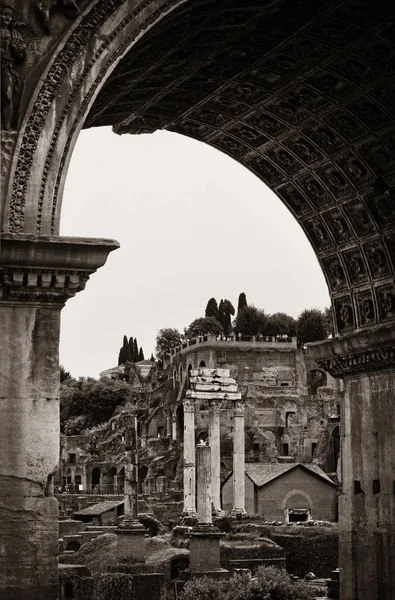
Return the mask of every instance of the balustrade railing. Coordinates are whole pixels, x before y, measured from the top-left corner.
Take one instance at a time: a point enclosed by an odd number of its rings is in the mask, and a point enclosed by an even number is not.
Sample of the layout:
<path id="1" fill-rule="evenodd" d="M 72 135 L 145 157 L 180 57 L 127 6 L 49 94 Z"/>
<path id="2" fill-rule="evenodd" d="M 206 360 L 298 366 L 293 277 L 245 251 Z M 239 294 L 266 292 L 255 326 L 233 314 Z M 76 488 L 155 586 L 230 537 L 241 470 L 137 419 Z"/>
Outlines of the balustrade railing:
<path id="1" fill-rule="evenodd" d="M 279 335 L 266 335 L 249 336 L 238 334 L 239 335 L 234 334 L 227 336 L 221 335 L 217 336 L 208 334 L 209 335 L 199 336 L 190 340 L 187 340 L 173 349 L 169 355 L 167 355 L 170 359 L 193 345 L 198 345 L 206 343 L 248 343 L 261 346 L 284 344 L 288 344 L 292 347 L 297 348 L 297 341 L 296 337 L 289 336 L 285 334 Z"/>

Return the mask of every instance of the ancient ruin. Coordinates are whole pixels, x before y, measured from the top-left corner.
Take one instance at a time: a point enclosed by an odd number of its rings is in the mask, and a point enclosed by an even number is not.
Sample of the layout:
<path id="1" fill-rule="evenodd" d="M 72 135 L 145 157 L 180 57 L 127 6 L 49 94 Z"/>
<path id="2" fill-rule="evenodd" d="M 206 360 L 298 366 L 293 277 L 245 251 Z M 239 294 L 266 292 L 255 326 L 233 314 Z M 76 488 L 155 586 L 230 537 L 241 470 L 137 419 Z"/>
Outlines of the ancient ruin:
<path id="1" fill-rule="evenodd" d="M 57 466 L 59 433 L 58 382 L 59 316 L 65 301 L 83 289 L 90 275 L 105 263 L 108 253 L 118 247 L 115 241 L 60 238 L 59 231 L 62 196 L 70 158 L 81 127 L 112 126 L 117 134 L 140 134 L 165 129 L 193 137 L 220 149 L 245 166 L 273 190 L 295 216 L 310 241 L 329 285 L 336 330 L 334 339 L 313 345 L 308 352 L 323 370 L 344 381 L 344 398 L 341 403 L 342 468 L 339 507 L 340 529 L 340 584 L 342 600 L 393 600 L 395 587 L 394 454 L 395 319 L 394 90 L 394 1 L 336 0 L 289 2 L 282 0 L 90 0 L 1 1 L 1 152 L 0 353 L 1 416 L 0 511 L 1 520 L 0 595 L 13 600 L 55 599 L 58 595 L 57 541 L 58 537 L 57 504 L 51 487 Z"/>

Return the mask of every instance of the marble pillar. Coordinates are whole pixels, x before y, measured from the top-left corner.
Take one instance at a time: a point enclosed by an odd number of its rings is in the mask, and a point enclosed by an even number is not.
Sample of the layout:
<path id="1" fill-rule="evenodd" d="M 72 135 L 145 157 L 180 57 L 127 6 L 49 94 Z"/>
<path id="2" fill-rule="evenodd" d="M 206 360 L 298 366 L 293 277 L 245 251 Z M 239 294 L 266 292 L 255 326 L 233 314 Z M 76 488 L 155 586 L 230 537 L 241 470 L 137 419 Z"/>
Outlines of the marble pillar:
<path id="1" fill-rule="evenodd" d="M 184 443 L 183 447 L 184 457 L 183 473 L 184 503 L 184 514 L 196 516 L 196 478 L 195 455 L 195 401 L 186 398 L 183 402 L 184 414 Z"/>
<path id="2" fill-rule="evenodd" d="M 220 491 L 221 485 L 220 458 L 220 402 L 216 400 L 210 400 L 209 433 L 209 443 L 211 450 L 211 489 L 213 506 L 216 513 L 221 513 L 221 495 Z"/>
<path id="3" fill-rule="evenodd" d="M 145 558 L 145 548 L 144 539 L 148 532 L 143 526 L 138 519 L 138 448 L 137 425 L 137 417 L 134 416 L 127 419 L 125 426 L 125 458 L 124 507 L 124 519 L 118 527 L 117 534 L 117 558 L 121 561 L 128 558 L 132 558 L 136 561 L 140 562 L 144 562 Z"/>
<path id="4" fill-rule="evenodd" d="M 172 441 L 176 441 L 177 439 L 177 421 L 175 412 L 172 413 L 171 422 L 171 437 Z"/>
<path id="5" fill-rule="evenodd" d="M 3 234 L 0 241 L 0 473 L 0 597 L 15 600 L 55 600 L 58 596 L 58 502 L 53 496 L 53 481 L 59 458 L 59 367 L 58 354 L 61 310 L 67 300 L 84 288 L 90 274 L 105 263 L 108 253 L 118 246 L 116 242 L 70 238 L 21 236 Z"/>
<path id="6" fill-rule="evenodd" d="M 181 578 L 198 577 L 226 578 L 230 577 L 230 573 L 226 570 L 221 568 L 220 555 L 220 539 L 222 535 L 212 524 L 211 474 L 211 449 L 205 442 L 201 442 L 196 447 L 197 489 L 197 511 L 198 523 L 192 530 L 190 538 L 190 564 L 188 570 L 180 574 Z"/>
<path id="7" fill-rule="evenodd" d="M 238 399 L 234 404 L 234 424 L 233 447 L 233 505 L 232 514 L 245 514 L 245 442 L 244 419 L 244 401 Z"/>
<path id="8" fill-rule="evenodd" d="M 315 360 L 335 377 L 342 377 L 344 381 L 344 397 L 341 403 L 340 431 L 341 437 L 341 474 L 339 504 L 339 562 L 340 596 L 341 600 L 393 600 L 395 596 L 395 389 L 395 328 L 373 328 L 367 336 L 364 332 L 349 335 L 343 339 L 314 344 L 308 349 Z"/>
<path id="9" fill-rule="evenodd" d="M 197 481 L 197 509 L 198 525 L 212 525 L 212 505 L 211 482 L 211 448 L 204 442 L 200 442 L 196 447 L 196 459 Z"/>

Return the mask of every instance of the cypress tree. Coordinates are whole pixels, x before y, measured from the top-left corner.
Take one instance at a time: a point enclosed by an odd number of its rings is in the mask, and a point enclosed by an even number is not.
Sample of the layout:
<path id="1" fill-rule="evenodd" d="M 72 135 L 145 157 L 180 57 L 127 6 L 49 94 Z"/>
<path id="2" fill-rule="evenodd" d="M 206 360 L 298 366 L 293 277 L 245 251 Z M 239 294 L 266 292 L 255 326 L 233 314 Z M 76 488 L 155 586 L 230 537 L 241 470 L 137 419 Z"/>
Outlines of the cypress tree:
<path id="1" fill-rule="evenodd" d="M 155 359 L 153 353 L 151 353 L 151 356 L 149 360 L 152 362 L 155 362 Z"/>
<path id="2" fill-rule="evenodd" d="M 139 352 L 139 361 L 145 360 L 144 359 L 144 353 L 142 347 L 140 347 Z"/>
<path id="3" fill-rule="evenodd" d="M 128 340 L 126 335 L 124 335 L 123 340 L 123 360 L 122 364 L 125 364 L 128 360 L 129 362 L 132 360 L 129 347 Z"/>
<path id="4" fill-rule="evenodd" d="M 217 318 L 218 316 L 218 305 L 216 300 L 213 296 L 208 302 L 205 311 L 205 316 L 208 317 L 212 317 Z"/>
<path id="5" fill-rule="evenodd" d="M 124 355 L 123 351 L 123 347 L 121 347 L 119 351 L 118 362 L 118 366 L 122 364 L 123 364 L 124 361 L 123 356 Z"/>
<path id="6" fill-rule="evenodd" d="M 223 328 L 224 326 L 224 320 L 223 303 L 224 305 L 223 299 L 221 299 L 218 308 L 217 319 L 222 326 Z"/>
<path id="7" fill-rule="evenodd" d="M 137 341 L 137 338 L 134 338 L 133 345 L 133 351 L 132 360 L 133 362 L 137 362 L 139 359 L 139 353 Z"/>
<path id="8" fill-rule="evenodd" d="M 248 306 L 247 302 L 246 295 L 245 293 L 240 293 L 238 301 L 238 305 L 237 312 L 238 313 Z"/>
<path id="9" fill-rule="evenodd" d="M 130 337 L 129 340 L 128 344 L 129 346 L 131 360 L 133 360 L 133 355 L 134 341 L 133 337 Z"/>

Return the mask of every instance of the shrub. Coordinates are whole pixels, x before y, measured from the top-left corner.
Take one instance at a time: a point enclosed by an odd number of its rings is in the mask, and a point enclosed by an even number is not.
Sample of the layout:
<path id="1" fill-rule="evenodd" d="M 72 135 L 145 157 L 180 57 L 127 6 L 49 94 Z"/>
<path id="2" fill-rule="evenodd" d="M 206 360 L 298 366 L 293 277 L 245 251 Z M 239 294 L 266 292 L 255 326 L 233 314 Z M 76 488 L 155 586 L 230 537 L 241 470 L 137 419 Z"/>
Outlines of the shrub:
<path id="1" fill-rule="evenodd" d="M 314 596 L 314 591 L 302 581 L 293 581 L 287 573 L 283 570 L 272 567 L 260 567 L 257 572 L 256 577 L 250 579 L 246 576 L 238 576 L 234 579 L 228 580 L 200 579 L 192 579 L 185 586 L 179 600 L 313 600 Z"/>
<path id="2" fill-rule="evenodd" d="M 285 550 L 287 562 L 287 570 L 291 573 L 303 577 L 311 570 L 317 577 L 329 577 L 332 570 L 336 569 L 338 565 L 338 533 L 337 529 L 326 528 L 312 529 L 299 528 L 298 533 L 278 532 L 272 534 L 271 539 L 273 540 Z"/>
<path id="3" fill-rule="evenodd" d="M 95 583 L 95 596 L 96 600 L 113 600 L 115 597 L 118 600 L 128 600 L 132 597 L 133 591 L 132 579 L 129 575 L 121 573 L 113 573 L 111 574 L 105 574 L 98 577 Z"/>

